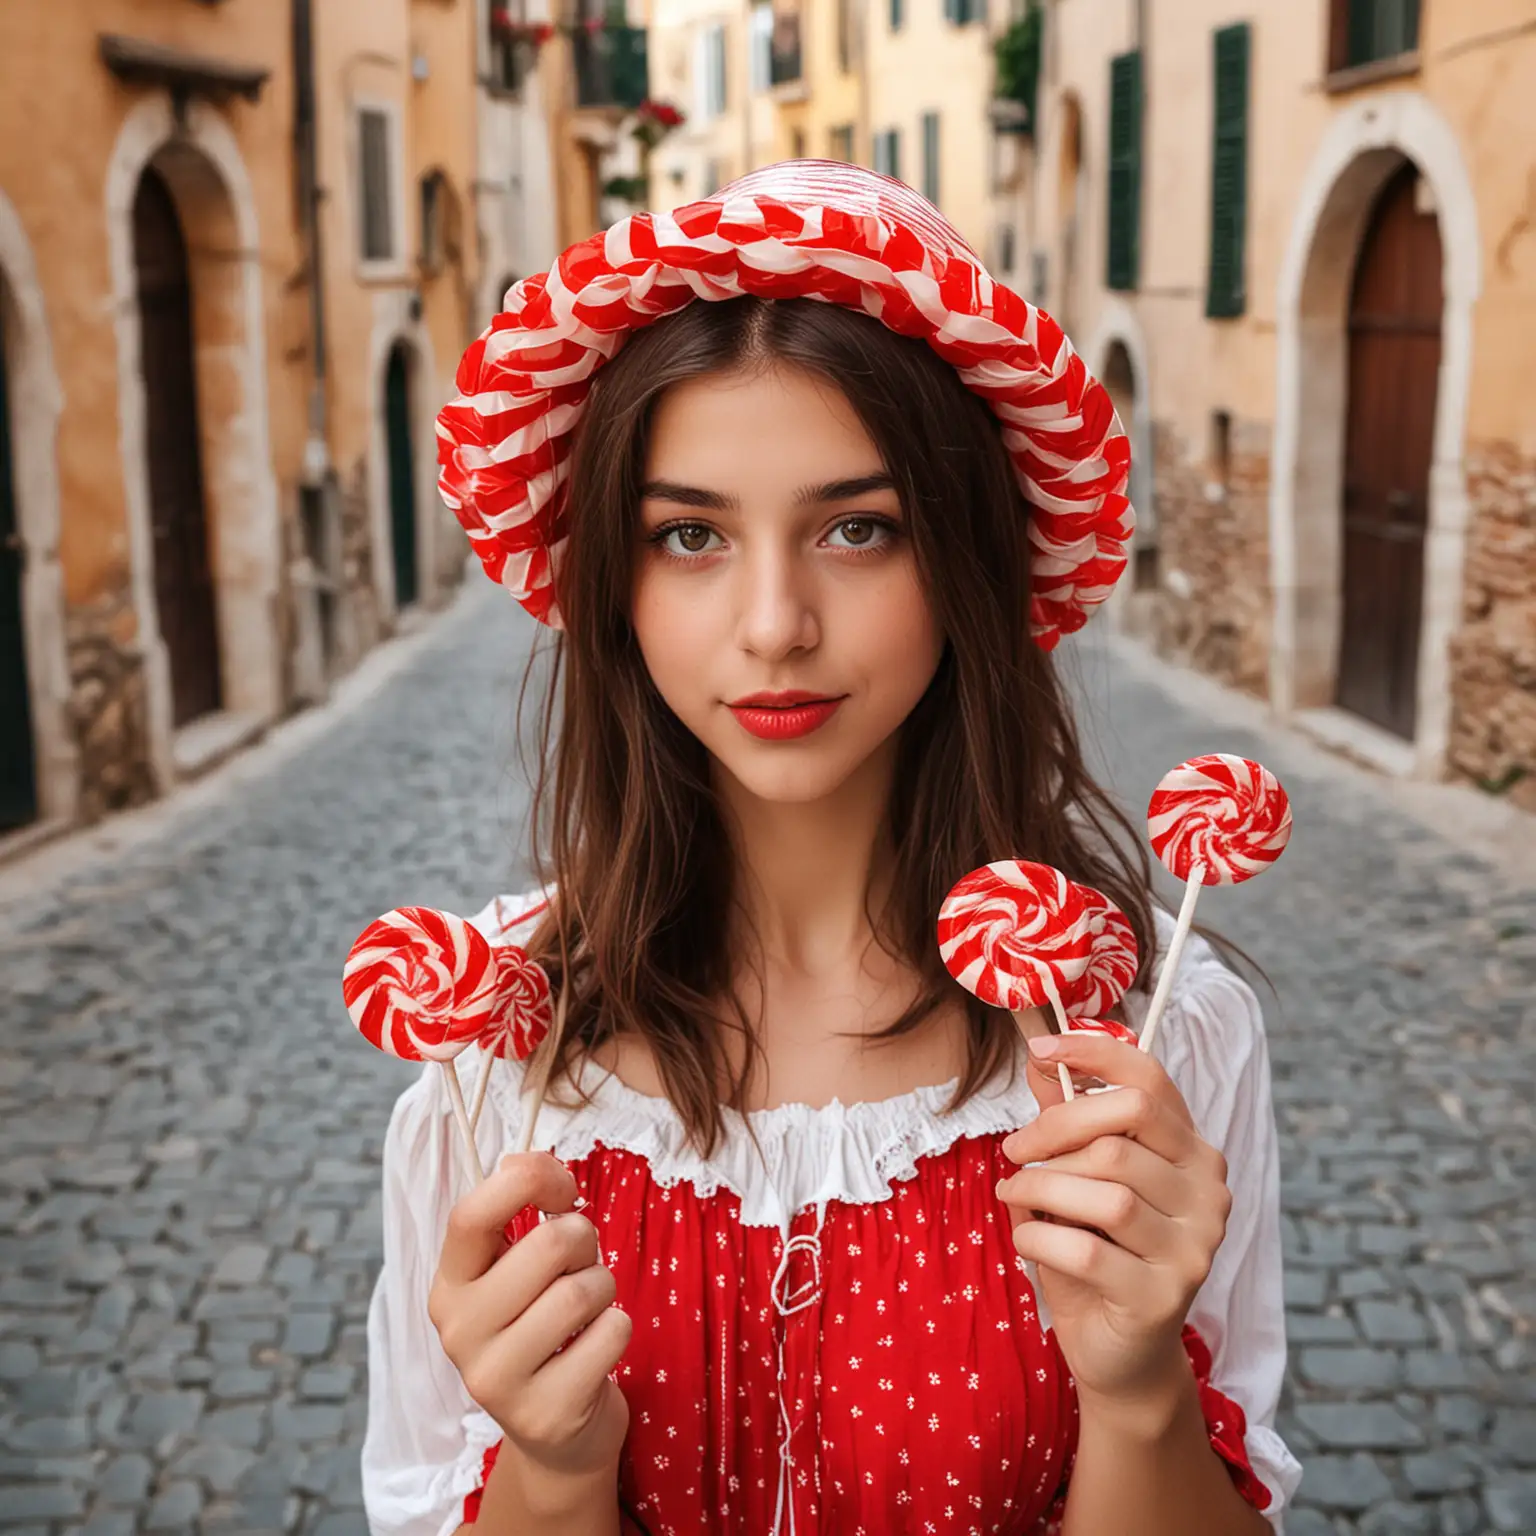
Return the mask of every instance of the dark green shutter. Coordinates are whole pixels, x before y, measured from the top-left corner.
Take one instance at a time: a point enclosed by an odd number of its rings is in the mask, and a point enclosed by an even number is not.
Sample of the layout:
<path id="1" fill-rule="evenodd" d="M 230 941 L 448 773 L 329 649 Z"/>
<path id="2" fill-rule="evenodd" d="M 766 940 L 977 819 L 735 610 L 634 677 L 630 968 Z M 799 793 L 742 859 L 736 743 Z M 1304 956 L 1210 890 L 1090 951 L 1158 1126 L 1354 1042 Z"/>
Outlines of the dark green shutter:
<path id="1" fill-rule="evenodd" d="M 903 23 L 903 0 L 889 0 L 889 23 L 891 31 L 896 31 L 900 29 Z"/>
<path id="2" fill-rule="evenodd" d="M 1246 183 L 1251 29 L 1245 22 L 1214 32 L 1214 106 L 1209 268 L 1206 313 L 1211 318 L 1236 317 L 1245 311 L 1245 275 Z"/>
<path id="3" fill-rule="evenodd" d="M 943 13 L 946 20 L 953 24 L 959 24 L 962 19 L 962 8 L 965 0 L 943 0 Z"/>
<path id="4" fill-rule="evenodd" d="M 1116 290 L 1130 290 L 1136 288 L 1139 262 L 1139 221 L 1141 194 L 1142 57 L 1139 51 L 1116 56 L 1111 61 L 1111 103 L 1109 146 L 1108 191 L 1107 287 Z"/>
<path id="5" fill-rule="evenodd" d="M 1352 66 L 1394 57 L 1418 49 L 1420 0 L 1344 0 L 1348 13 L 1348 64 Z"/>

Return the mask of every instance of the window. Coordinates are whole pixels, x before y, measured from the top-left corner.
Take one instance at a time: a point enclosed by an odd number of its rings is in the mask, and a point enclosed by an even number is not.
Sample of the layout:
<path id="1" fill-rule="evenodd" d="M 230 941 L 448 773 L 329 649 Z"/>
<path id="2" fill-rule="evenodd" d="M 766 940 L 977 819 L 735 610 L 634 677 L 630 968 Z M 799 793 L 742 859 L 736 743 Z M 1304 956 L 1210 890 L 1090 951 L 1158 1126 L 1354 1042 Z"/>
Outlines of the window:
<path id="1" fill-rule="evenodd" d="M 399 256 L 396 222 L 396 199 L 394 193 L 394 126 L 390 110 L 382 107 L 360 107 L 357 113 L 359 153 L 359 233 L 361 258 L 366 263 L 393 263 Z"/>
<path id="2" fill-rule="evenodd" d="M 855 21 L 854 0 L 837 0 L 836 16 L 837 28 L 837 54 L 839 72 L 846 74 L 852 70 L 854 57 L 854 33 Z"/>
<path id="3" fill-rule="evenodd" d="M 753 92 L 766 91 L 771 84 L 772 70 L 772 44 L 774 21 L 772 4 L 761 4 L 753 7 L 750 14 L 750 31 L 749 36 L 751 88 Z"/>
<path id="4" fill-rule="evenodd" d="M 1245 310 L 1245 270 L 1246 188 L 1250 46 L 1250 26 L 1244 22 L 1214 32 L 1214 89 L 1210 240 L 1206 313 L 1211 319 L 1240 316 Z"/>
<path id="5" fill-rule="evenodd" d="M 997 226 L 995 240 L 996 264 L 999 271 L 1012 274 L 1016 259 L 1016 237 L 1014 223 L 1006 222 Z"/>
<path id="6" fill-rule="evenodd" d="M 702 182 L 700 196 L 706 198 L 712 196 L 724 182 L 720 160 L 715 157 L 709 157 L 704 160 Z"/>
<path id="7" fill-rule="evenodd" d="M 946 20 L 957 26 L 986 21 L 985 0 L 944 0 L 944 15 Z"/>
<path id="8" fill-rule="evenodd" d="M 890 31 L 899 31 L 902 27 L 904 19 L 904 0 L 889 0 L 889 7 L 888 14 Z"/>
<path id="9" fill-rule="evenodd" d="M 1338 71 L 1414 53 L 1418 49 L 1420 0 L 1332 0 L 1329 69 Z"/>
<path id="10" fill-rule="evenodd" d="M 494 0 L 489 8 L 488 63 L 488 86 L 494 92 L 511 94 L 520 90 L 526 70 L 529 49 L 518 39 L 515 29 L 525 20 L 522 0 Z"/>
<path id="11" fill-rule="evenodd" d="M 873 134 L 872 147 L 873 169 L 877 172 L 900 179 L 900 153 L 899 130 L 893 128 Z"/>
<path id="12" fill-rule="evenodd" d="M 724 24 L 712 24 L 699 33 L 696 47 L 695 78 L 696 95 L 699 117 L 706 120 L 718 117 L 726 111 L 726 29 Z"/>
<path id="13" fill-rule="evenodd" d="M 854 125 L 849 124 L 832 127 L 829 132 L 829 158 L 847 163 L 854 162 Z"/>
<path id="14" fill-rule="evenodd" d="M 450 189 L 442 171 L 434 170 L 425 174 L 419 181 L 420 207 L 420 264 L 425 274 L 434 275 L 440 272 L 448 259 L 450 240 L 447 226 L 450 216 Z"/>
<path id="15" fill-rule="evenodd" d="M 791 132 L 791 159 L 803 159 L 806 155 L 806 139 L 805 130 L 800 127 L 794 127 Z"/>
<path id="16" fill-rule="evenodd" d="M 922 147 L 922 190 L 924 197 L 937 206 L 939 202 L 940 190 L 940 131 L 939 114 L 935 112 L 926 112 L 921 117 Z"/>
<path id="17" fill-rule="evenodd" d="M 1137 284 L 1139 261 L 1139 222 L 1141 187 L 1142 72 L 1140 52 L 1130 52 L 1111 59 L 1108 198 L 1107 287 L 1116 290 L 1132 290 Z"/>

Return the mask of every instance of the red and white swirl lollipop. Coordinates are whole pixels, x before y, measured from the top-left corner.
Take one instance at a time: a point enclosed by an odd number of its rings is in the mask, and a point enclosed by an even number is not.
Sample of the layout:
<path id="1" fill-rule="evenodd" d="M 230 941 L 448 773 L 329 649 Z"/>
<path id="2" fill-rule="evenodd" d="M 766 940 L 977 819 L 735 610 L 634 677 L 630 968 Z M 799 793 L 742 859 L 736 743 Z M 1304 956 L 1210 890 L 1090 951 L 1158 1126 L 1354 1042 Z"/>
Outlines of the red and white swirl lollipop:
<path id="1" fill-rule="evenodd" d="M 1082 1028 L 1081 1018 L 1097 1019 L 1114 1007 L 1125 995 L 1135 978 L 1139 964 L 1139 953 L 1134 931 L 1124 913 L 1102 893 L 1089 886 L 1078 884 L 1076 888 L 1088 913 L 1091 935 L 1090 954 L 1087 971 L 1063 991 L 1062 1001 L 1065 1012 L 1073 1018 L 1072 1029 Z"/>
<path id="2" fill-rule="evenodd" d="M 1237 885 L 1264 871 L 1280 857 L 1291 836 L 1292 818 L 1288 797 L 1276 777 L 1259 763 L 1229 754 L 1213 754 L 1189 759 L 1167 774 L 1154 791 L 1149 805 L 1148 829 L 1154 852 L 1170 872 L 1187 883 L 1178 920 L 1141 1035 L 1141 1049 L 1149 1050 L 1167 1003 L 1178 962 L 1192 924 L 1199 891 L 1206 885 Z"/>
<path id="3" fill-rule="evenodd" d="M 958 880 L 942 903 L 936 927 L 940 954 L 954 979 L 984 1002 L 1010 1010 L 1023 1031 L 1022 1011 L 1050 1004 L 1062 1031 L 1070 1026 L 1063 1005 L 1063 992 L 1086 975 L 1092 958 L 1092 922 L 1080 888 L 1051 866 L 1007 859 L 982 866 Z M 1075 1097 L 1069 1072 L 1057 1063 L 1065 1097 Z"/>
<path id="4" fill-rule="evenodd" d="M 477 1180 L 484 1177 L 453 1059 L 487 1032 L 500 1011 L 501 976 L 487 940 L 462 917 L 428 908 L 410 907 L 389 911 L 365 929 L 350 950 L 343 972 L 343 995 L 351 1018 L 367 1041 L 385 1053 L 407 1060 L 433 1060 L 439 1065 Z"/>
<path id="5" fill-rule="evenodd" d="M 550 981 L 543 967 L 529 957 L 521 946 L 510 942 L 493 946 L 491 951 L 498 971 L 498 1013 L 479 1041 L 486 1053 L 470 1116 L 471 1126 L 477 1126 L 490 1076 L 497 1060 L 527 1061 L 549 1033 L 553 1016 Z M 523 1120 L 525 1133 L 531 1141 L 532 1117 L 525 1109 Z"/>

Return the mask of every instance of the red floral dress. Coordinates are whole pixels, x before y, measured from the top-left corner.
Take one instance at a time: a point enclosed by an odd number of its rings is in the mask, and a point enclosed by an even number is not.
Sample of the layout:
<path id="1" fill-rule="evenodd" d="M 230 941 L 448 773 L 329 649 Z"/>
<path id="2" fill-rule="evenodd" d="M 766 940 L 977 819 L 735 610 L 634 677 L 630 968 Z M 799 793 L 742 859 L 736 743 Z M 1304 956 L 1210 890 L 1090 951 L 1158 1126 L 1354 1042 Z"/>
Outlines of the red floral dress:
<path id="1" fill-rule="evenodd" d="M 993 1188 L 1014 1166 L 999 1150 L 1005 1134 L 1037 1113 L 1023 1074 L 944 1116 L 951 1084 L 869 1104 L 789 1105 L 749 1116 L 762 1156 L 736 1116 L 726 1146 L 705 1162 L 687 1144 L 672 1108 L 589 1066 L 590 1108 L 542 1110 L 535 1144 L 556 1151 L 573 1171 L 635 1331 L 616 1373 L 632 1412 L 618 1482 L 627 1536 L 886 1536 L 892 1532 L 1021 1536 L 1050 1532 L 1062 1511 L 1078 1433 L 1075 1387 Z M 500 1431 L 468 1398 L 423 1316 L 447 1210 L 458 1192 L 448 1100 L 434 1067 L 400 1100 L 386 1150 L 386 1263 L 370 1316 L 371 1402 L 363 1475 L 372 1531 L 440 1536 L 475 1518 Z M 1253 1506 L 1277 1516 L 1300 1471 L 1268 1424 L 1284 1364 L 1274 1191 L 1259 1223 L 1234 1222 L 1184 1335 L 1214 1447 Z M 494 1077 L 479 1134 L 487 1161 L 517 1144 L 517 1069 Z M 1252 1166 L 1254 1203 L 1265 1203 L 1266 1169 Z M 515 1239 L 539 1218 L 526 1212 L 508 1229 Z M 1247 1323 L 1273 1307 L 1274 1329 Z M 1235 1230 L 1245 1251 L 1227 1253 Z"/>

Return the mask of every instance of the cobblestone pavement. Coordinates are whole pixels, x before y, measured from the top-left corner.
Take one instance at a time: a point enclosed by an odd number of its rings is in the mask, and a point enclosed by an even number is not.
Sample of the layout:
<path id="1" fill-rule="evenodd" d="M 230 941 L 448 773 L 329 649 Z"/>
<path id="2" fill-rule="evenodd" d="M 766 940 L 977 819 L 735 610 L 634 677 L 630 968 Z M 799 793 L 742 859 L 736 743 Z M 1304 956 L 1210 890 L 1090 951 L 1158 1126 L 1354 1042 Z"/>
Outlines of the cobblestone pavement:
<path id="1" fill-rule="evenodd" d="M 490 590 L 455 609 L 376 699 L 261 777 L 171 820 L 160 835 L 71 875 L 0 926 L 0 1527 L 16 1532 L 363 1532 L 356 1464 L 365 1411 L 363 1319 L 379 1252 L 378 1160 L 388 1107 L 410 1071 L 359 1046 L 339 1009 L 338 971 L 350 939 L 379 911 L 408 900 L 466 911 L 517 877 L 522 801 L 512 753 L 515 682 L 529 626 Z M 1093 735 L 1130 804 L 1179 758 L 1216 747 L 1262 756 L 1288 778 L 1299 828 L 1285 862 L 1259 883 L 1211 898 L 1206 918 L 1261 959 L 1280 987 L 1268 1007 L 1283 1150 L 1292 1375 L 1281 1426 L 1309 1469 L 1289 1534 L 1536 1531 L 1536 1390 L 1531 1386 L 1536 1257 L 1530 1105 L 1536 1096 L 1536 872 L 1521 892 L 1391 809 L 1361 780 L 1308 759 L 1292 769 L 1285 743 L 1203 718 L 1090 649 L 1081 666 Z"/>

